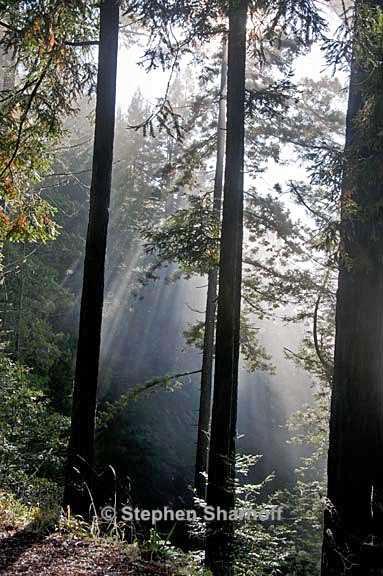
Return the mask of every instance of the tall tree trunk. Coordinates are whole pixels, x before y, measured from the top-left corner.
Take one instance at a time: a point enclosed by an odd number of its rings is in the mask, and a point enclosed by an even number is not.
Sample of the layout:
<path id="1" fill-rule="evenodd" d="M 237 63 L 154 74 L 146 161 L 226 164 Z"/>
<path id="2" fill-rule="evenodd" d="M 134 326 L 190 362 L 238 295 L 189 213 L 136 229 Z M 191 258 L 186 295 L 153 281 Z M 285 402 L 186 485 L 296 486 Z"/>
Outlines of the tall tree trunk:
<path id="1" fill-rule="evenodd" d="M 78 345 L 73 397 L 71 433 L 67 466 L 67 473 L 64 497 L 64 506 L 69 506 L 74 513 L 85 514 L 89 512 L 88 489 L 93 490 L 93 476 L 95 453 L 94 440 L 98 374 L 104 290 L 104 274 L 110 199 L 115 122 L 116 81 L 119 23 L 119 4 L 117 0 L 104 0 L 100 8 L 100 35 L 94 146 L 88 229 L 86 243 Z"/>
<path id="2" fill-rule="evenodd" d="M 383 548 L 376 544 L 383 534 L 383 496 L 382 473 L 383 439 L 383 215 L 382 207 L 383 189 L 383 56 L 380 39 L 380 54 L 364 53 L 367 39 L 362 33 L 367 12 L 377 15 L 376 9 L 383 6 L 383 0 L 360 0 L 356 5 L 353 57 L 351 75 L 345 151 L 346 156 L 342 195 L 340 268 L 337 300 L 335 362 L 330 427 L 330 440 L 328 464 L 328 505 L 325 515 L 325 525 L 322 561 L 322 576 L 383 574 Z"/>
<path id="3" fill-rule="evenodd" d="M 237 406 L 242 266 L 243 220 L 243 193 L 245 92 L 247 0 L 233 0 L 229 10 L 228 67 L 227 120 L 226 159 L 219 279 L 214 388 L 208 478 L 207 501 L 209 507 L 226 511 L 233 510 L 235 501 L 235 450 Z M 231 522 L 217 519 L 209 523 L 207 532 L 206 555 L 207 564 L 215 576 L 231 576 L 233 572 L 233 526 Z"/>
<path id="4" fill-rule="evenodd" d="M 212 378 L 214 354 L 215 321 L 218 280 L 218 269 L 212 269 L 208 275 L 208 286 L 205 319 L 200 396 L 195 476 L 195 485 L 197 496 L 202 499 L 206 499 L 206 478 L 208 467 L 208 458 L 211 411 Z M 217 152 L 213 204 L 214 217 L 220 223 L 221 211 L 225 156 L 226 122 L 227 63 L 227 41 L 226 33 L 223 39 L 221 73 L 221 82 L 219 98 L 219 109 L 217 127 Z"/>

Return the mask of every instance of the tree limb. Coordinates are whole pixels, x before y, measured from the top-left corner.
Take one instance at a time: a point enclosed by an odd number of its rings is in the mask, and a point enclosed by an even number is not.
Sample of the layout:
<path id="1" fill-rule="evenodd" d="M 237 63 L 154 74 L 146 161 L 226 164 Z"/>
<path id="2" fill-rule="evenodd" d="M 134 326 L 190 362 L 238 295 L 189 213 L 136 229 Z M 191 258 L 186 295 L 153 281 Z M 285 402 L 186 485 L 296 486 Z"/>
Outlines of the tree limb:
<path id="1" fill-rule="evenodd" d="M 64 45 L 74 47 L 80 47 L 95 46 L 99 46 L 99 41 L 95 40 L 86 40 L 84 41 L 64 41 Z"/>

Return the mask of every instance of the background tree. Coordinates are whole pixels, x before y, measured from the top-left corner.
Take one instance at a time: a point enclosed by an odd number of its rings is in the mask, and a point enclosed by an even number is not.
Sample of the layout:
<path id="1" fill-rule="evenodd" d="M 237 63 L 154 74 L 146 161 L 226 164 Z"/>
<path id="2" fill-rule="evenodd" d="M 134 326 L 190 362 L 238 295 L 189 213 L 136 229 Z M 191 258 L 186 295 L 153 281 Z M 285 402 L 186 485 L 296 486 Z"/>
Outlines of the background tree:
<path id="1" fill-rule="evenodd" d="M 215 330 L 216 308 L 218 281 L 218 270 L 214 268 L 209 271 L 206 305 L 201 380 L 199 415 L 197 439 L 195 477 L 195 485 L 198 498 L 206 499 L 206 478 L 208 467 L 211 407 Z M 227 67 L 227 40 L 225 36 L 222 45 L 221 84 L 219 95 L 217 130 L 217 152 L 213 200 L 213 209 L 214 217 L 220 224 L 224 171 L 225 149 L 226 113 Z"/>

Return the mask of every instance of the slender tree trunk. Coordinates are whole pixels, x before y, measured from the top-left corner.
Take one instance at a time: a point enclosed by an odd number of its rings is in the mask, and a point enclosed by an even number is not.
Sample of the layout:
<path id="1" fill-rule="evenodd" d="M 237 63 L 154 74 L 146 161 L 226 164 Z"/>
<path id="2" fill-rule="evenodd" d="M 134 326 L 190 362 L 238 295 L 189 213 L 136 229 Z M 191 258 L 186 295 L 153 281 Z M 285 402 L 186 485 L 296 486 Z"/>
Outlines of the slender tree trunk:
<path id="1" fill-rule="evenodd" d="M 24 241 L 22 251 L 22 258 L 20 266 L 19 287 L 19 297 L 17 315 L 16 335 L 15 348 L 15 356 L 18 361 L 22 360 L 21 359 L 22 347 L 22 333 L 24 310 L 24 301 L 25 279 L 25 265 L 26 246 Z"/>
<path id="2" fill-rule="evenodd" d="M 119 4 L 117 0 L 104 0 L 100 9 L 100 37 L 94 147 L 88 230 L 87 233 L 76 367 L 73 397 L 71 434 L 68 454 L 67 473 L 64 497 L 64 506 L 69 506 L 74 513 L 85 514 L 89 513 L 89 504 L 88 489 L 93 490 L 93 476 L 95 453 L 94 441 L 97 391 L 104 289 L 104 274 L 112 172 L 115 118 L 116 82 L 119 18 Z"/>
<path id="3" fill-rule="evenodd" d="M 208 273 L 208 284 L 206 308 L 201 380 L 199 416 L 196 457 L 195 484 L 197 496 L 202 499 L 206 499 L 206 478 L 208 467 L 208 458 L 211 411 L 212 379 L 214 351 L 215 322 L 218 279 L 218 271 L 214 268 Z M 226 122 L 227 63 L 227 39 L 225 34 L 223 39 L 221 73 L 221 82 L 219 100 L 219 109 L 217 127 L 217 152 L 213 204 L 214 217 L 220 223 L 221 211 L 225 156 Z"/>
<path id="4" fill-rule="evenodd" d="M 383 444 L 383 216 L 382 208 L 383 188 L 383 64 L 383 54 L 377 54 L 375 63 L 364 57 L 361 48 L 363 40 L 360 31 L 366 14 L 361 11 L 383 7 L 383 1 L 361 0 L 357 3 L 354 36 L 354 52 L 352 64 L 346 138 L 346 159 L 342 195 L 340 272 L 337 298 L 335 364 L 331 412 L 328 469 L 328 505 L 325 515 L 325 525 L 322 561 L 322 576 L 365 576 L 383 574 L 383 501 L 382 466 Z"/>
<path id="5" fill-rule="evenodd" d="M 208 478 L 207 500 L 208 506 L 228 512 L 234 508 L 235 498 L 235 450 L 237 406 L 242 268 L 243 219 L 243 190 L 246 47 L 247 0 L 233 0 L 229 12 L 228 69 L 227 120 L 226 159 L 220 262 L 214 388 Z M 206 556 L 207 564 L 215 576 L 231 576 L 233 572 L 233 522 L 217 519 L 208 524 L 206 548 Z"/>

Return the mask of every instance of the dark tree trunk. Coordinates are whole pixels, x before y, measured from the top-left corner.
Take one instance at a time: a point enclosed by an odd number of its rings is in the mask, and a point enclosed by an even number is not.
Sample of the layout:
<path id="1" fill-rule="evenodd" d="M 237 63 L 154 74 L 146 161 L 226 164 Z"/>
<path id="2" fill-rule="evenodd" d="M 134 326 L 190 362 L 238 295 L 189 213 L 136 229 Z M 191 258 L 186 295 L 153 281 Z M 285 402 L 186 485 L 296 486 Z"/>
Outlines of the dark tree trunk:
<path id="1" fill-rule="evenodd" d="M 64 505 L 71 508 L 72 512 L 86 515 L 89 511 L 88 489 L 93 490 L 95 420 L 104 290 L 104 274 L 112 172 L 115 118 L 116 82 L 119 20 L 119 6 L 117 0 L 105 0 L 100 7 L 100 37 L 94 146 L 88 229 L 87 233 L 76 367 L 73 395 L 72 422 L 67 467 L 67 473 L 64 497 Z"/>
<path id="2" fill-rule="evenodd" d="M 383 487 L 382 483 L 383 427 L 383 215 L 382 207 L 383 189 L 383 77 L 382 54 L 378 55 L 375 69 L 361 54 L 361 39 L 360 30 L 365 15 L 361 10 L 383 6 L 383 1 L 364 1 L 357 2 L 354 37 L 354 52 L 351 74 L 345 153 L 346 159 L 342 195 L 340 268 L 337 301 L 335 363 L 331 412 L 328 469 L 328 496 L 329 504 L 325 513 L 325 526 L 322 562 L 322 576 L 383 574 L 383 550 L 381 546 L 383 531 Z"/>
<path id="3" fill-rule="evenodd" d="M 234 509 L 235 495 L 234 483 L 235 477 L 235 451 L 240 330 L 241 285 L 242 273 L 244 136 L 245 102 L 246 30 L 248 0 L 233 0 L 229 13 L 228 69 L 227 122 L 226 158 L 223 214 L 219 279 L 214 388 L 208 478 L 207 500 L 208 506 L 228 511 Z M 215 576 L 231 576 L 233 572 L 233 526 L 231 522 L 217 520 L 209 523 L 207 531 L 206 557 L 207 563 Z"/>
<path id="4" fill-rule="evenodd" d="M 208 283 L 203 350 L 198 428 L 195 477 L 195 485 L 197 496 L 202 499 L 206 499 L 206 478 L 208 467 L 208 459 L 210 428 L 212 384 L 212 377 L 214 357 L 214 346 L 215 324 L 218 278 L 218 273 L 217 269 L 212 269 L 208 276 Z M 219 109 L 217 127 L 217 152 L 213 204 L 214 216 L 220 222 L 221 212 L 225 157 L 226 122 L 227 63 L 227 40 L 225 35 L 223 40 L 221 74 L 221 82 L 219 100 Z"/>

